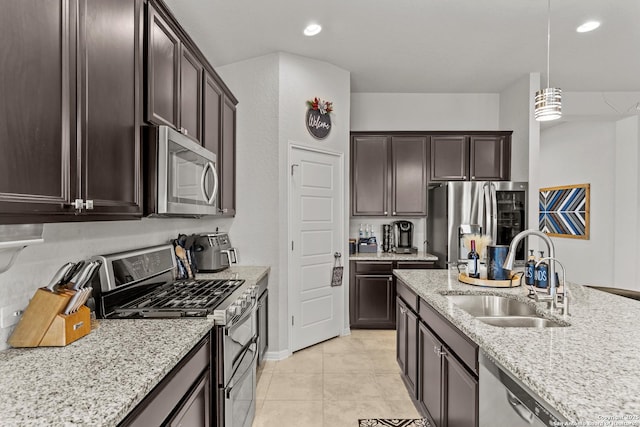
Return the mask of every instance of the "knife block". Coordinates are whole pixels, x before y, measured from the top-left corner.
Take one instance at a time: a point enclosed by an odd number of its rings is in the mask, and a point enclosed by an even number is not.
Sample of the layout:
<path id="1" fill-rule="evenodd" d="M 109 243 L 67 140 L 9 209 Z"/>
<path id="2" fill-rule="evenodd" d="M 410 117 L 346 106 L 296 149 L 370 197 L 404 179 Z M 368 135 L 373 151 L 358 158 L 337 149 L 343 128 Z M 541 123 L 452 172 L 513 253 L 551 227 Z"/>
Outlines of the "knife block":
<path id="1" fill-rule="evenodd" d="M 86 335 L 91 332 L 90 309 L 83 305 L 74 313 L 68 315 L 60 314 L 56 315 L 38 346 L 65 346 Z"/>
<path id="2" fill-rule="evenodd" d="M 84 306 L 75 313 L 68 315 L 62 314 L 73 294 L 69 292 L 52 292 L 44 288 L 39 288 L 31 299 L 20 320 L 7 342 L 12 347 L 62 346 L 64 346 L 76 340 L 90 332 L 90 310 Z"/>

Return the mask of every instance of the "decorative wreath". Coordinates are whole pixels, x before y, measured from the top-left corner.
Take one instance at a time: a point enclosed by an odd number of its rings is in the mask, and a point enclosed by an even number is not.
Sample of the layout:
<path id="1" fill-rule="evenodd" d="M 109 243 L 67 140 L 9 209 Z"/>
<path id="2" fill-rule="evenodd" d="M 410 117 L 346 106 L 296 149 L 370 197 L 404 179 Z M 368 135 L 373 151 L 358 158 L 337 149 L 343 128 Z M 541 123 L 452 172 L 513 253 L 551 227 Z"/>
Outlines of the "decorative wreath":
<path id="1" fill-rule="evenodd" d="M 308 107 L 313 110 L 318 110 L 322 115 L 333 112 L 333 107 L 332 102 L 324 101 L 316 97 L 312 100 L 307 101 Z"/>

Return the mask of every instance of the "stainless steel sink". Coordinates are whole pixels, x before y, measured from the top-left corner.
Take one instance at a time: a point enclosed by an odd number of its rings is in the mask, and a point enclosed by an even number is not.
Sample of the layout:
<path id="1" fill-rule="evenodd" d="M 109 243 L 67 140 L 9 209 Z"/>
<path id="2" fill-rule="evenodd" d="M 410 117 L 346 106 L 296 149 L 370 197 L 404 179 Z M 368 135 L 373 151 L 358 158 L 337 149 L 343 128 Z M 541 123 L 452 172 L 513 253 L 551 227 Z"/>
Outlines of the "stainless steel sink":
<path id="1" fill-rule="evenodd" d="M 447 298 L 456 305 L 470 314 L 475 317 L 488 316 L 523 316 L 536 315 L 536 310 L 534 306 L 525 303 L 514 299 L 502 296 L 484 295 L 448 295 Z"/>
<path id="2" fill-rule="evenodd" d="M 559 327 L 567 326 L 552 320 L 537 316 L 497 316 L 495 317 L 475 317 L 479 320 L 492 326 L 505 327 L 523 327 L 536 328 Z"/>
<path id="3" fill-rule="evenodd" d="M 505 327 L 528 327 L 535 328 L 558 327 L 569 326 L 566 324 L 545 318 L 537 314 L 534 306 L 505 296 L 483 295 L 446 295 L 446 298 L 460 308 L 479 320 L 492 326 Z"/>

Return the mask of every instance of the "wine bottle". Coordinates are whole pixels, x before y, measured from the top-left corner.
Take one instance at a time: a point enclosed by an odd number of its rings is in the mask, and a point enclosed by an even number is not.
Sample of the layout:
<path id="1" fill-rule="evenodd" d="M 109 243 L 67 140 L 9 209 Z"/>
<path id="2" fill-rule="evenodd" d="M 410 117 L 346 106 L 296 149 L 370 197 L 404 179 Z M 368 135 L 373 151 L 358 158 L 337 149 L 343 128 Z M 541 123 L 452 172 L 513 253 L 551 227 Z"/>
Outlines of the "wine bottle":
<path id="1" fill-rule="evenodd" d="M 479 255 L 476 250 L 476 244 L 475 240 L 470 240 L 471 247 L 471 251 L 468 253 L 467 272 L 468 277 L 473 278 L 480 278 L 479 263 Z"/>
<path id="2" fill-rule="evenodd" d="M 530 250 L 530 254 L 525 268 L 525 284 L 528 286 L 535 286 L 535 261 L 534 250 Z"/>

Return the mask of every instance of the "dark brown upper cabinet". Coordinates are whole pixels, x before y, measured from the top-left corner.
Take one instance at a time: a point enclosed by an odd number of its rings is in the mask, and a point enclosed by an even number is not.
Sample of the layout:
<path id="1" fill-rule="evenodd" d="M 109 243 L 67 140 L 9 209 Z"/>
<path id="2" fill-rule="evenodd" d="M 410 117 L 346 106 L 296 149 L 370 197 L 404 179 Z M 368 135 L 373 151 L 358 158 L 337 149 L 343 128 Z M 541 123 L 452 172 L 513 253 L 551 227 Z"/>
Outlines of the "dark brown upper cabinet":
<path id="1" fill-rule="evenodd" d="M 179 129 L 180 72 L 181 58 L 181 46 L 179 38 L 168 23 L 152 5 L 148 3 L 147 16 L 147 109 L 146 121 L 158 125 L 167 125 Z"/>
<path id="2" fill-rule="evenodd" d="M 202 113 L 203 66 L 189 50 L 183 44 L 181 47 L 181 61 L 180 74 L 181 78 L 180 93 L 180 129 L 185 135 L 189 136 L 198 142 L 202 144 L 202 130 L 201 132 Z"/>
<path id="3" fill-rule="evenodd" d="M 467 136 L 432 136 L 430 144 L 430 181 L 455 181 L 468 180 L 469 158 L 469 142 Z"/>
<path id="4" fill-rule="evenodd" d="M 484 180 L 510 180 L 510 167 L 511 149 L 510 136 L 496 136 L 488 135 L 486 136 L 470 136 L 470 179 L 479 181 Z"/>
<path id="5" fill-rule="evenodd" d="M 426 214 L 426 197 L 427 175 L 426 171 L 427 151 L 427 138 L 419 136 L 352 136 L 352 216 L 406 216 Z"/>
<path id="6" fill-rule="evenodd" d="M 222 106 L 224 95 L 223 91 L 211 75 L 205 72 L 203 90 L 203 146 L 210 151 L 214 153 L 218 156 L 220 150 L 221 134 Z"/>
<path id="7" fill-rule="evenodd" d="M 220 182 L 219 198 L 221 214 L 231 216 L 235 215 L 235 191 L 236 147 L 236 107 L 234 101 L 225 96 L 222 111 L 222 138 L 218 158 Z"/>
<path id="8" fill-rule="evenodd" d="M 91 0 L 72 1 L 66 0 L 46 2 L 27 0 L 5 4 L 0 21 L 0 55 L 3 71 L 0 75 L 0 85 L 3 100 L 0 104 L 0 146 L 3 152 L 0 162 L 0 223 L 51 222 L 90 219 L 113 219 L 136 218 L 141 215 L 140 196 L 140 113 L 141 29 L 141 1 Z"/>
<path id="9" fill-rule="evenodd" d="M 427 162 L 427 137 L 409 137 L 400 136 L 391 138 L 391 216 L 399 215 L 406 216 L 426 214 Z"/>
<path id="10" fill-rule="evenodd" d="M 430 145 L 430 181 L 459 181 L 510 180 L 511 132 L 496 132 L 496 133 L 472 135 L 432 135 Z"/>
<path id="11" fill-rule="evenodd" d="M 351 144 L 352 216 L 387 216 L 389 212 L 389 148 L 390 138 L 385 136 L 353 136 Z"/>

